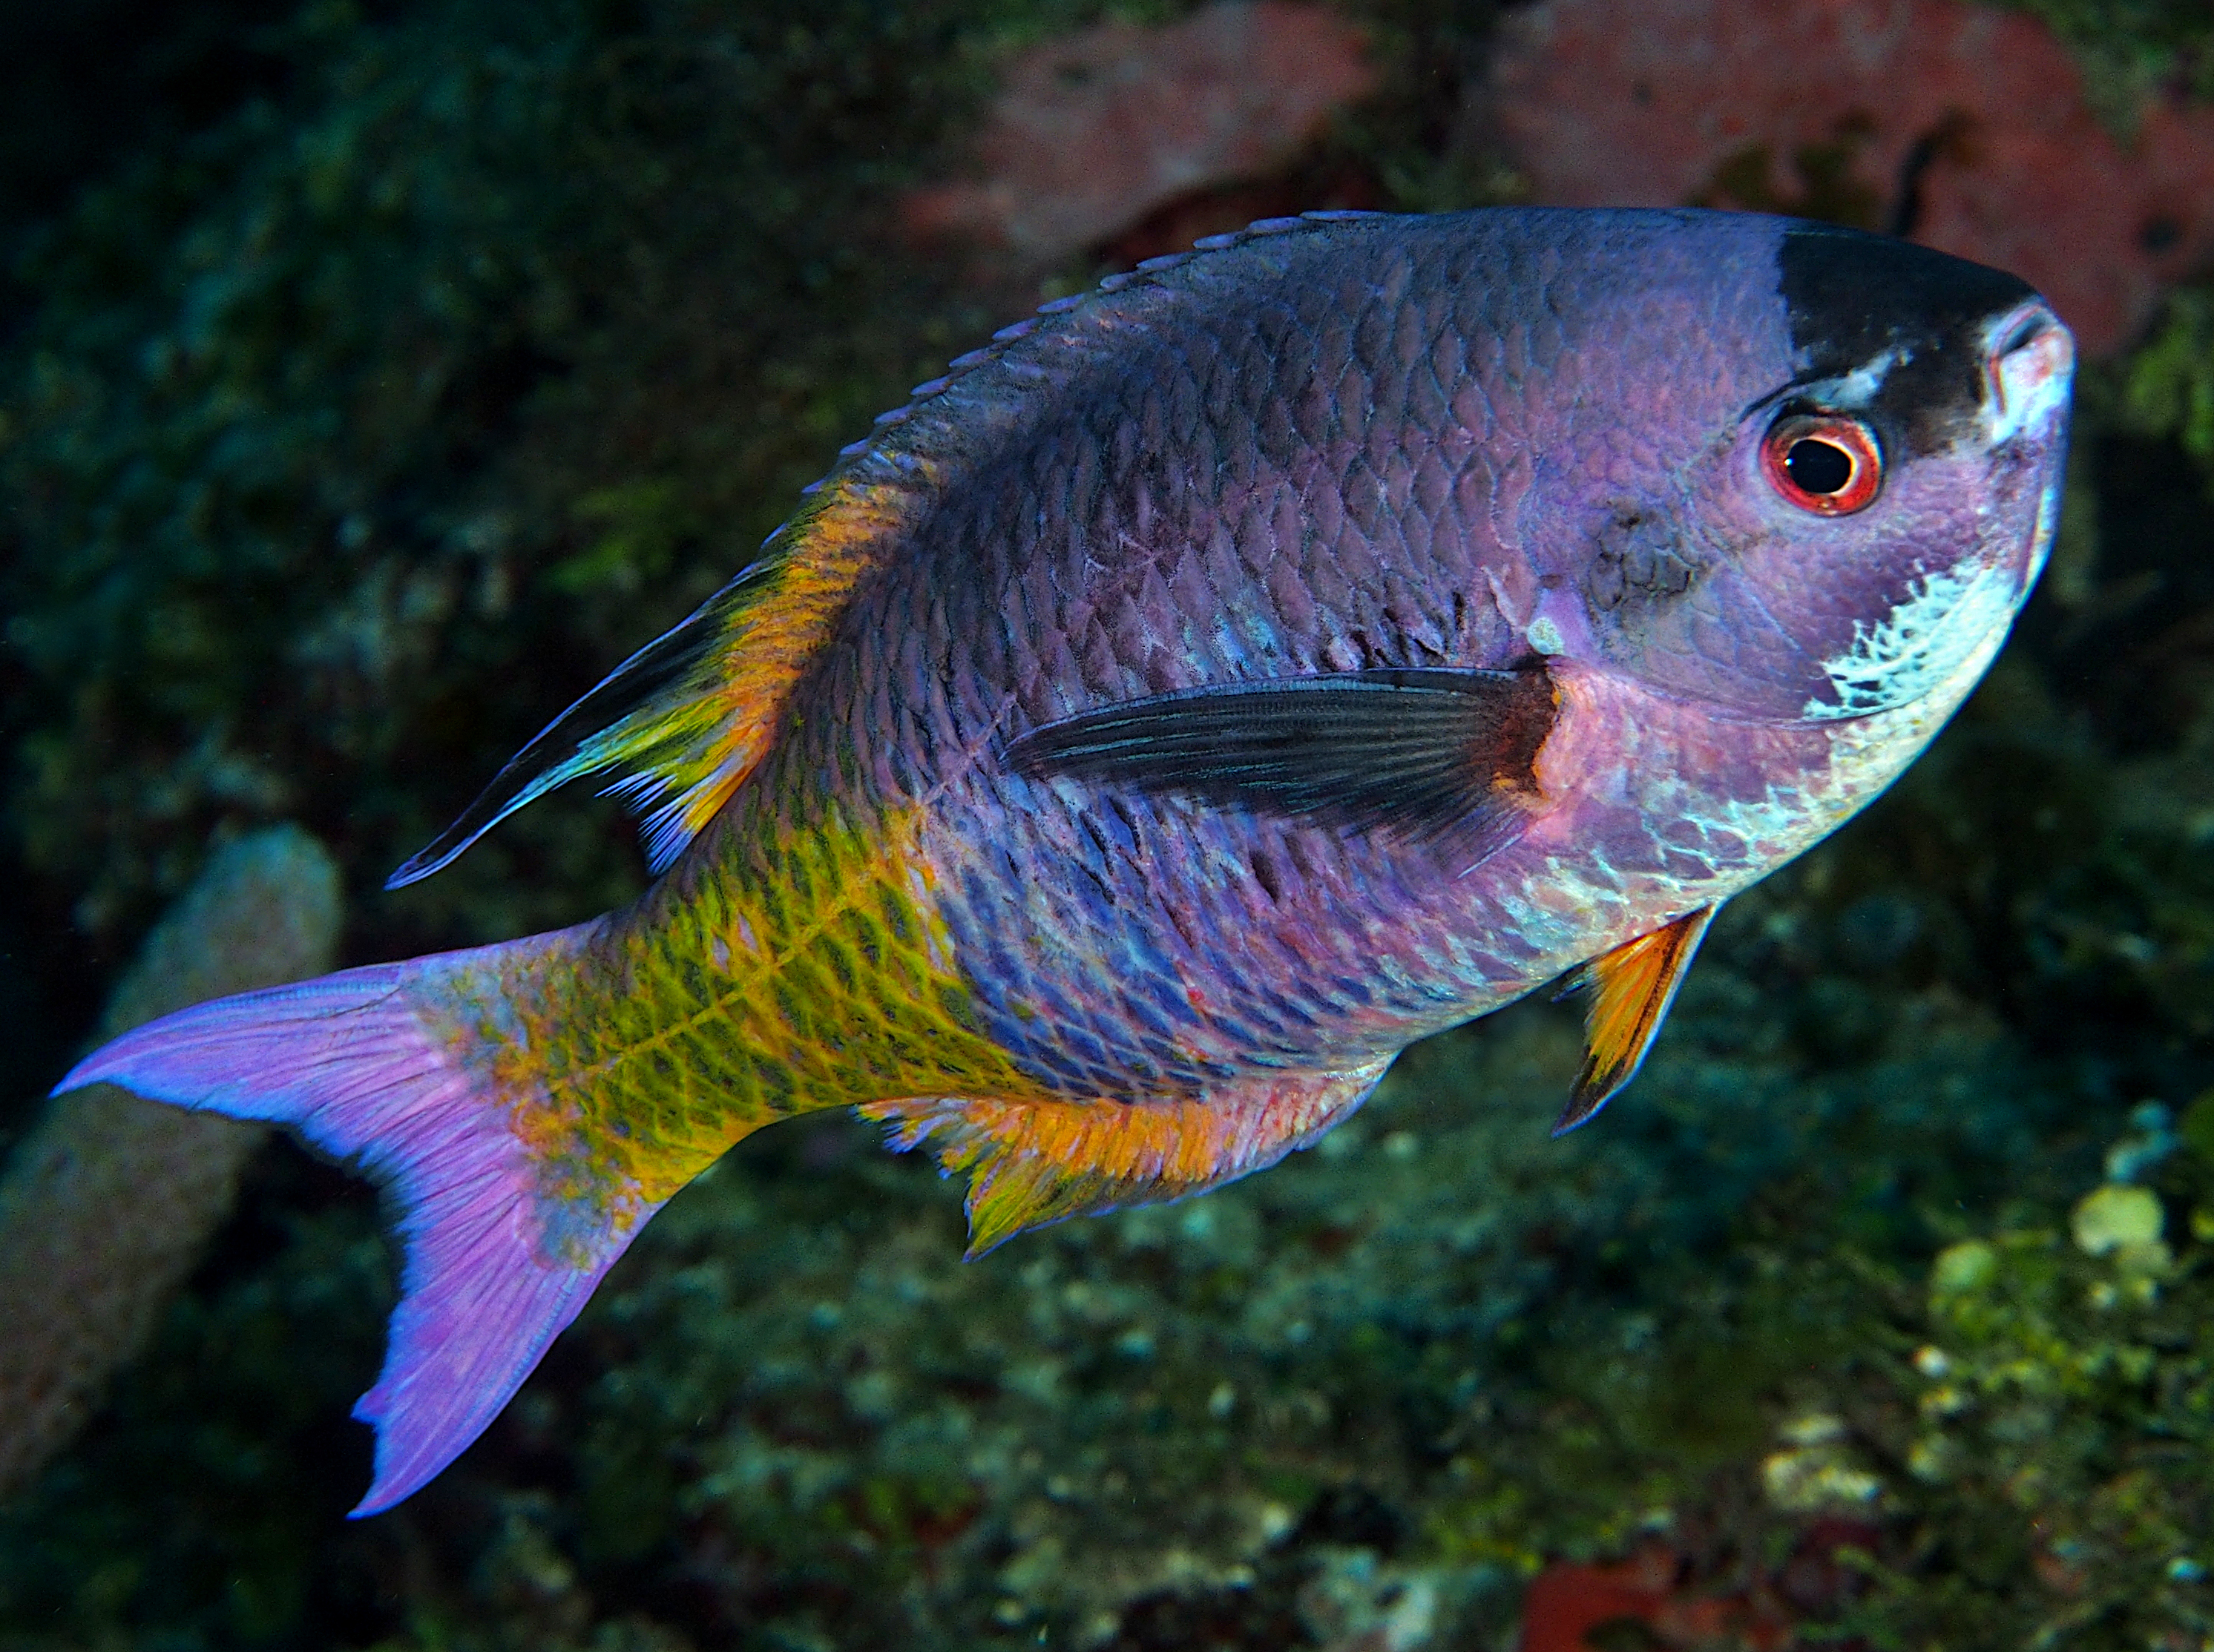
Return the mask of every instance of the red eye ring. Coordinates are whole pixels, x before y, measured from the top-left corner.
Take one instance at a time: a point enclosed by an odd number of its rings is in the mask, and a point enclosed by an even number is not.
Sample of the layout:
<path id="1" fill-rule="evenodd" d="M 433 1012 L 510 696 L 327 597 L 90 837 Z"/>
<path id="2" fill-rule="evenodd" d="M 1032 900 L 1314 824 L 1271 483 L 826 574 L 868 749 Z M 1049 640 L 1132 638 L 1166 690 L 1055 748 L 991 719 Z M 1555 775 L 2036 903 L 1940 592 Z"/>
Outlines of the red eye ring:
<path id="1" fill-rule="evenodd" d="M 1820 515 L 1835 516 L 1856 513 L 1872 503 L 1881 490 L 1883 469 L 1881 451 L 1869 428 L 1857 419 L 1835 414 L 1792 415 L 1778 420 L 1764 438 L 1761 451 L 1763 473 L 1779 497 L 1796 508 Z"/>

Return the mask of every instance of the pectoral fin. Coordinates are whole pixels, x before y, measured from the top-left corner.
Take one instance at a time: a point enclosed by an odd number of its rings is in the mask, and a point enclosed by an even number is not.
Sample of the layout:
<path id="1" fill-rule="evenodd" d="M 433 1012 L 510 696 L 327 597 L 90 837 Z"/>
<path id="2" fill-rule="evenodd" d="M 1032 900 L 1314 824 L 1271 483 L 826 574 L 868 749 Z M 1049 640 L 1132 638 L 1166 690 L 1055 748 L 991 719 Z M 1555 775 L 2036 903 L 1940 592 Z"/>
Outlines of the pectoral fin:
<path id="1" fill-rule="evenodd" d="M 1208 686 L 1097 708 L 1033 730 L 1006 746 L 1001 759 L 1018 772 L 1119 784 L 1358 828 L 1385 825 L 1425 838 L 1466 829 L 1495 849 L 1520 826 L 1538 794 L 1532 764 L 1555 720 L 1557 693 L 1544 666 L 1510 670 L 1382 669 Z"/>
<path id="2" fill-rule="evenodd" d="M 1718 905 L 1698 909 L 1589 960 L 1571 977 L 1563 993 L 1587 991 L 1585 1061 L 1569 1100 L 1551 1132 L 1557 1137 L 1587 1122 L 1630 1081 L 1643 1062 Z"/>

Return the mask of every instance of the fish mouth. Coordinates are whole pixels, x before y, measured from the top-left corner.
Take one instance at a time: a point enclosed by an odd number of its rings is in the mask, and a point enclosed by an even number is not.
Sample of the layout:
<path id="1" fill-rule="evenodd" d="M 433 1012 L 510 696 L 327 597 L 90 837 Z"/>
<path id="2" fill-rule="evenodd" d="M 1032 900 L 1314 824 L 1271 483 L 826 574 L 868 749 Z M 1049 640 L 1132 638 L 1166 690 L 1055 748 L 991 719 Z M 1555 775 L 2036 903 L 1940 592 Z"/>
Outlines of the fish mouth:
<path id="1" fill-rule="evenodd" d="M 2026 433 L 2056 447 L 2065 439 L 2076 351 L 2071 333 L 2044 304 L 2034 302 L 1999 319 L 1988 332 L 1985 428 L 1993 451 L 2019 442 Z M 2051 461 L 2022 561 L 2021 586 L 2025 598 L 2046 565 L 2059 515 L 2063 471 L 2056 458 Z"/>
<path id="2" fill-rule="evenodd" d="M 2076 349 L 2070 332 L 2042 301 L 2033 300 L 1999 316 L 1985 330 L 1984 425 L 1985 440 L 1994 448 L 2012 441 L 2025 430 L 2040 430 L 2064 413 L 2070 394 Z"/>

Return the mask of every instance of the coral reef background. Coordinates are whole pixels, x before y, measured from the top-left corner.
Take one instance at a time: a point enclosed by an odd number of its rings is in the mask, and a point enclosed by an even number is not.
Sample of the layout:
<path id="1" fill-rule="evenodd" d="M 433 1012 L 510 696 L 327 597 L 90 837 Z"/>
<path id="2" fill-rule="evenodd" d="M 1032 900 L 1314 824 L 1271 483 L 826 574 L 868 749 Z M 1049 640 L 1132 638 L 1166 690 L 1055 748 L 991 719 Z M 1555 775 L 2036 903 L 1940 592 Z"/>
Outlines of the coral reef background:
<path id="1" fill-rule="evenodd" d="M 15 1179 L 36 1170 L 40 1107 L 161 911 L 271 822 L 297 820 L 329 846 L 343 880 L 349 963 L 570 922 L 639 887 L 633 835 L 612 806 L 579 796 L 537 806 L 430 883 L 387 897 L 376 886 L 556 709 L 730 575 L 843 441 L 998 324 L 1122 264 L 1261 215 L 1326 204 L 1428 210 L 1569 192 L 1569 95 L 1621 99 L 1624 189 L 1668 159 L 1709 198 L 1911 229 L 1912 195 L 2123 271 L 2106 355 L 2085 373 L 2069 512 L 2048 580 L 1987 686 L 1891 796 L 1721 918 L 1648 1072 L 1597 1126 L 1558 1143 L 1544 1134 L 1576 1058 L 1569 1012 L 1536 1002 L 1412 1052 L 1361 1119 L 1267 1175 L 1192 1203 L 1063 1226 L 962 1265 L 958 1192 L 841 1119 L 768 1131 L 671 1204 L 486 1440 L 395 1514 L 348 1525 L 369 1448 L 346 1408 L 375 1372 L 393 1265 L 366 1188 L 278 1142 L 254 1151 L 231 1212 L 76 1442 L 0 1506 L 0 1648 L 1094 1648 L 2200 1645 L 2214 1618 L 2214 306 L 2199 198 L 2159 229 L 2147 178 L 2207 176 L 2214 20 L 2186 0 L 2045 0 L 1943 15 L 2034 47 L 2089 164 L 2010 196 L 1990 80 L 1888 105 L 1816 94 L 1839 0 L 1759 0 L 1773 57 L 1734 60 L 1746 121 L 1795 108 L 1813 125 L 1660 133 L 1647 123 L 1712 80 L 1695 31 L 1629 76 L 1599 1 L 1368 0 L 1219 9 L 1167 0 L 94 0 L 0 12 L 0 1030 L 15 1057 L 0 1121 Z M 1189 142 L 1077 173 L 1131 179 L 1072 216 L 1015 210 L 1159 92 L 1161 30 L 1231 41 L 1256 27 L 1297 33 L 1177 82 Z M 190 1155 L 155 1155 L 139 1204 L 181 1182 Z M 1549 68 L 1529 52 L 1587 35 L 1607 44 Z M 1910 28 L 1887 61 L 1941 81 Z M 97 1191 L 76 1216 L 125 1216 L 129 1191 Z M 1055 171 L 1007 133 L 1056 131 Z"/>
<path id="2" fill-rule="evenodd" d="M 116 1369 L 140 1351 L 167 1300 L 232 1207 L 243 1168 L 267 1132 L 256 1125 L 153 1104 L 113 1086 L 99 1086 L 52 1101 L 37 1127 L 14 1149 L 0 1177 L 0 1320 L 10 1331 L 0 1342 L 0 1500 L 15 1493 L 75 1432 Z M 342 918 L 339 871 L 323 848 L 296 826 L 265 828 L 218 849 L 188 892 L 155 928 L 115 991 L 98 1028 L 102 1040 L 194 1002 L 320 974 L 333 966 Z"/>

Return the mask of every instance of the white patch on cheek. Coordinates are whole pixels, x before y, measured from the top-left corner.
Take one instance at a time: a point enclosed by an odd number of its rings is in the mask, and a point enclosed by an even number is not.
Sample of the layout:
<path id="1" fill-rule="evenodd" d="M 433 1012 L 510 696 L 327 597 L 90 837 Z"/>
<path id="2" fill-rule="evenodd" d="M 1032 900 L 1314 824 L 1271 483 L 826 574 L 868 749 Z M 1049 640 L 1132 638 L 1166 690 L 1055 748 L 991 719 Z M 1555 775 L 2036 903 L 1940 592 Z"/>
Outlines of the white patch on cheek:
<path id="1" fill-rule="evenodd" d="M 1856 621 L 1852 647 L 1823 663 L 1838 697 L 1834 704 L 1810 698 L 1801 713 L 1811 721 L 1852 717 L 1905 705 L 1948 692 L 1961 698 L 1996 655 L 2015 612 L 2020 587 L 2013 570 L 2003 565 L 1979 563 L 1966 573 L 1958 567 L 1921 576 L 1887 618 L 1873 625 Z"/>
<path id="2" fill-rule="evenodd" d="M 1856 622 L 1852 646 L 1823 663 L 1837 697 L 1834 705 L 1810 698 L 1801 715 L 1811 721 L 1851 718 L 1930 700 L 1943 701 L 1946 710 L 1963 698 L 1996 655 L 2022 597 L 2042 568 L 2058 513 L 2059 478 L 2056 471 L 2039 496 L 2024 566 L 1976 560 L 1918 577 L 1887 617 L 1873 624 Z M 1983 444 L 1991 450 L 2031 435 L 2056 447 L 2070 397 L 2075 353 L 2072 338 L 2040 303 L 2032 302 L 1994 320 L 1984 333 L 1988 391 L 1982 407 Z M 2015 332 L 2034 327 L 2027 342 L 2005 349 Z"/>

